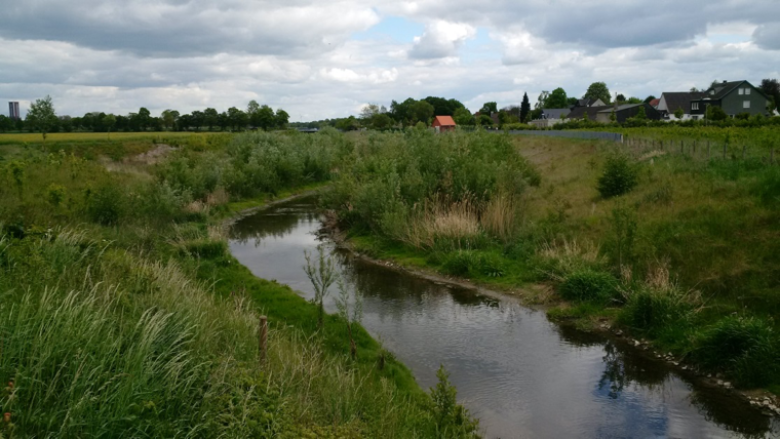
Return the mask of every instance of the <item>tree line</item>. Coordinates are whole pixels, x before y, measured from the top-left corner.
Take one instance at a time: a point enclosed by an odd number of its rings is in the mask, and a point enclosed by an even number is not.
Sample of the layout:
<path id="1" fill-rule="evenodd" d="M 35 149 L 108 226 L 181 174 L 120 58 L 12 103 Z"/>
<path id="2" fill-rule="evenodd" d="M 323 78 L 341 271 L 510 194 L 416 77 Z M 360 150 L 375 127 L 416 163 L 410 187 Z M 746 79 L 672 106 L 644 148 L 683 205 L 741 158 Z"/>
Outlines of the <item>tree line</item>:
<path id="1" fill-rule="evenodd" d="M 289 114 L 281 108 L 275 110 L 267 105 L 260 105 L 255 100 L 250 101 L 245 111 L 233 106 L 226 111 L 219 112 L 212 107 L 183 114 L 176 110 L 167 109 L 161 112 L 160 116 L 152 116 L 148 108 L 142 107 L 137 111 L 124 115 L 109 114 L 102 112 L 90 112 L 81 117 L 57 116 L 51 97 L 47 96 L 32 103 L 25 119 L 15 120 L 0 114 L 0 132 L 15 131 L 41 132 L 45 139 L 46 133 L 57 132 L 113 132 L 117 131 L 130 132 L 155 131 L 240 131 L 248 129 L 261 129 L 266 130 L 285 129 L 289 123 Z"/>

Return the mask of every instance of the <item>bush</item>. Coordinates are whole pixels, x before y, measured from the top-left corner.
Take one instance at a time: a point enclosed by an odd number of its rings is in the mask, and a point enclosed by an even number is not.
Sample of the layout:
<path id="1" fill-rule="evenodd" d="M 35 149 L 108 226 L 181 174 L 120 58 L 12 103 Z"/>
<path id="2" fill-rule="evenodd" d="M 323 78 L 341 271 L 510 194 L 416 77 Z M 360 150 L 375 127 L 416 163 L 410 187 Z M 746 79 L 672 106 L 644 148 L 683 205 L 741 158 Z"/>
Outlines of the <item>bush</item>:
<path id="1" fill-rule="evenodd" d="M 109 225 L 117 223 L 124 211 L 124 195 L 120 189 L 114 185 L 107 185 L 99 188 L 95 192 L 87 191 L 86 196 L 87 214 L 92 221 L 105 225 Z"/>
<path id="2" fill-rule="evenodd" d="M 662 291 L 646 288 L 642 288 L 629 296 L 619 318 L 620 322 L 634 329 L 651 335 L 655 335 L 671 326 L 686 322 L 692 311 L 692 307 L 683 293 L 675 289 Z"/>
<path id="3" fill-rule="evenodd" d="M 613 154 L 607 158 L 603 174 L 598 180 L 598 190 L 603 198 L 609 198 L 625 194 L 631 191 L 637 185 L 638 179 L 638 170 L 636 166 L 630 162 L 627 156 L 620 154 Z"/>
<path id="4" fill-rule="evenodd" d="M 558 290 L 559 294 L 565 299 L 579 301 L 607 301 L 615 296 L 618 283 L 617 279 L 609 273 L 586 269 L 574 272 L 565 277 Z"/>
<path id="5" fill-rule="evenodd" d="M 779 375 L 780 355 L 771 325 L 765 320 L 753 317 L 727 317 L 714 325 L 702 334 L 693 353 L 694 357 L 705 367 L 709 369 L 725 369 L 733 375 L 742 386 L 759 386 L 766 385 Z"/>

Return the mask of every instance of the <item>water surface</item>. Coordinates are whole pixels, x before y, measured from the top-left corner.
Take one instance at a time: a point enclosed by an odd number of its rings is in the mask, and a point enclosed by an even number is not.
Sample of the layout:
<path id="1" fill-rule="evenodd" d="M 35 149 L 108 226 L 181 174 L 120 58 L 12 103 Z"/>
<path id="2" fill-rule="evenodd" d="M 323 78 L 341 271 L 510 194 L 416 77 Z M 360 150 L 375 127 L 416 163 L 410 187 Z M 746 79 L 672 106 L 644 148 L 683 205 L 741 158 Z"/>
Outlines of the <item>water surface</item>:
<path id="1" fill-rule="evenodd" d="M 287 284 L 309 299 L 314 295 L 303 270 L 305 250 L 314 251 L 321 244 L 338 260 L 337 266 L 350 288 L 356 288 L 363 296 L 363 326 L 411 369 L 421 387 L 428 388 L 436 384 L 436 371 L 442 363 L 451 374 L 450 379 L 457 386 L 459 399 L 480 419 L 481 429 L 488 438 L 751 438 L 780 437 L 780 423 L 723 390 L 708 388 L 623 344 L 595 335 L 582 333 L 550 322 L 544 313 L 523 307 L 512 298 L 493 298 L 465 289 L 445 286 L 355 258 L 318 239 L 315 233 L 322 225 L 310 198 L 286 203 L 238 221 L 231 230 L 230 252 L 257 276 Z M 337 311 L 331 296 L 325 305 L 329 312 Z"/>

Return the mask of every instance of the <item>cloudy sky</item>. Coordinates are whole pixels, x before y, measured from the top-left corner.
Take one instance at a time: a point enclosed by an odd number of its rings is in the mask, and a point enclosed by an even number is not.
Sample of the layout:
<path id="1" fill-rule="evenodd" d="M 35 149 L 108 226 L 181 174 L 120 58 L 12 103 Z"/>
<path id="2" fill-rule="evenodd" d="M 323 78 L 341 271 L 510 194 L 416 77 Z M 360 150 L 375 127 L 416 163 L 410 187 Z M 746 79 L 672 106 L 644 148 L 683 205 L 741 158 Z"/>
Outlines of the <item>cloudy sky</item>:
<path id="1" fill-rule="evenodd" d="M 223 111 L 232 105 L 243 109 L 250 100 L 287 110 L 295 122 L 358 114 L 361 106 L 432 95 L 459 99 L 474 112 L 486 101 L 497 101 L 500 107 L 519 103 L 525 91 L 534 102 L 540 91 L 563 87 L 570 96 L 581 96 L 592 81 L 605 81 L 611 91 L 639 97 L 706 86 L 713 80 L 748 79 L 756 85 L 764 78 L 780 78 L 780 1 L 776 0 L 492 0 L 428 0 L 406 1 L 346 0 L 326 1 L 296 0 L 0 0 L 0 101 L 19 101 L 24 114 L 31 100 L 51 94 L 58 114 L 81 115 L 92 110 L 125 114 L 145 106 L 155 115 L 168 108 L 186 112 L 211 106 Z"/>

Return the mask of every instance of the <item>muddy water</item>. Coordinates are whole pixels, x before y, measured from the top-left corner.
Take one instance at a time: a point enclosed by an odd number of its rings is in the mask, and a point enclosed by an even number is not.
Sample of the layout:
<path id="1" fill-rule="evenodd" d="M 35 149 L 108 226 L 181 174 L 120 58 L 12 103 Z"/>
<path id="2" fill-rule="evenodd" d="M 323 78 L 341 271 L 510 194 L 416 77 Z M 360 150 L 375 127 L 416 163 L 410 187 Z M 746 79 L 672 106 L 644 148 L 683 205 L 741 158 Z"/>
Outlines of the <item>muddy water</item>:
<path id="1" fill-rule="evenodd" d="M 548 321 L 544 313 L 523 307 L 512 299 L 487 297 L 469 290 L 444 286 L 353 258 L 316 239 L 315 232 L 321 225 L 311 200 L 295 200 L 246 218 L 233 225 L 230 247 L 234 256 L 257 276 L 287 284 L 309 299 L 314 295 L 303 270 L 304 252 L 322 244 L 337 258 L 339 270 L 352 288 L 357 288 L 363 296 L 363 325 L 412 370 L 421 387 L 428 388 L 436 384 L 435 371 L 443 363 L 458 389 L 460 399 L 480 420 L 482 430 L 487 438 L 685 438 L 780 437 L 780 423 L 721 390 L 704 387 L 655 360 L 647 358 L 618 342 L 564 328 Z M 332 300 L 327 303 L 329 312 L 336 312 Z"/>

